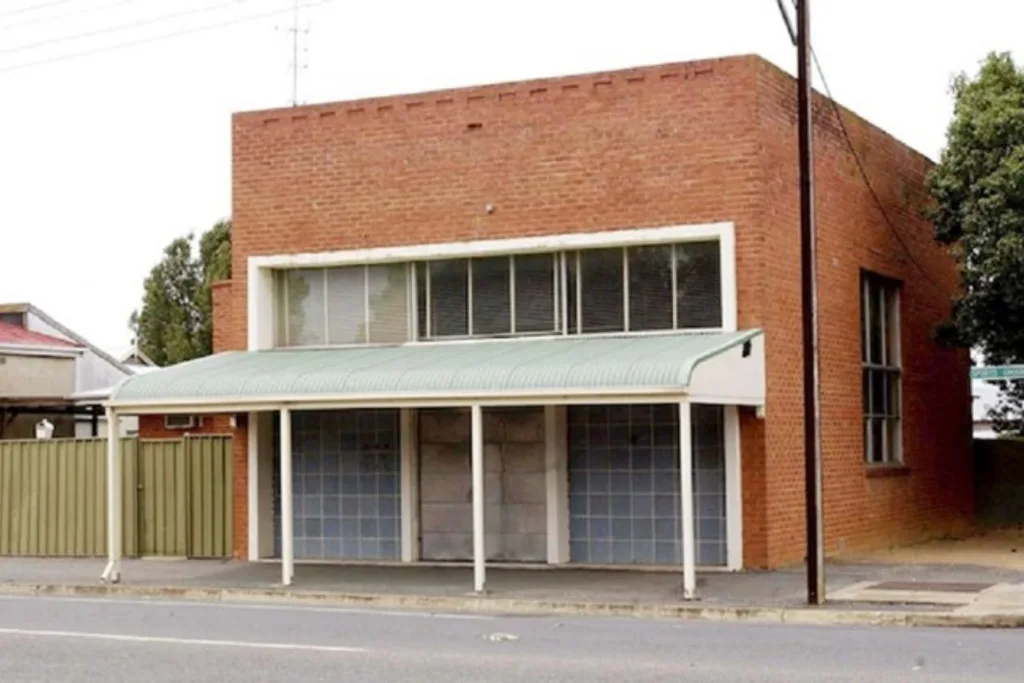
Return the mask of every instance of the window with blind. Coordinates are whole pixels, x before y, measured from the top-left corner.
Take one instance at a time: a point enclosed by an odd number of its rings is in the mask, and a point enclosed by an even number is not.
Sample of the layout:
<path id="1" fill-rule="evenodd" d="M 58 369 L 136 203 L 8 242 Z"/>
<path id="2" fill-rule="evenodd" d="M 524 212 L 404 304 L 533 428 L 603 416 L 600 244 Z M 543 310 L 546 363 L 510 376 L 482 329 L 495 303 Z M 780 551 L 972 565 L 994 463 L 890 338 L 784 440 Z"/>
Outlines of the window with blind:
<path id="1" fill-rule="evenodd" d="M 897 464 L 902 462 L 902 386 L 900 347 L 899 285 L 891 280 L 866 272 L 861 278 L 862 338 L 862 379 L 865 461 L 869 464 Z"/>
<path id="2" fill-rule="evenodd" d="M 401 343 L 411 340 L 408 265 L 400 263 L 280 271 L 276 275 L 276 345 L 293 347 L 330 346 L 375 343 Z"/>

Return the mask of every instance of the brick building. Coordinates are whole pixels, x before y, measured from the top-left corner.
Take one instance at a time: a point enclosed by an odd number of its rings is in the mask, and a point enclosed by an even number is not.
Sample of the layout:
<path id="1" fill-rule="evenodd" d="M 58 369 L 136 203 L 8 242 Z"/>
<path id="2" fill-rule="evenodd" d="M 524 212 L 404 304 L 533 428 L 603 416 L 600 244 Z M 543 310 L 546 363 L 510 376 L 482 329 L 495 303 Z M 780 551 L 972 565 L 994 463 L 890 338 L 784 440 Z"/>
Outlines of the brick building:
<path id="1" fill-rule="evenodd" d="M 111 403 L 113 410 L 144 414 L 143 435 L 161 429 L 161 413 L 221 413 L 202 428 L 235 432 L 236 555 L 253 559 L 285 554 L 284 580 L 291 579 L 290 559 L 475 560 L 480 588 L 485 560 L 613 565 L 684 563 L 690 587 L 693 567 L 768 568 L 802 560 L 804 539 L 796 91 L 794 79 L 759 57 L 744 56 L 607 73 L 240 114 L 233 118 L 233 279 L 215 286 L 215 347 L 223 354 L 130 380 Z M 824 496 L 827 552 L 898 544 L 948 532 L 969 521 L 972 506 L 968 356 L 934 345 L 931 331 L 948 313 L 958 275 L 921 216 L 930 161 L 848 111 L 843 119 L 877 195 L 866 187 L 829 101 L 815 100 Z"/>

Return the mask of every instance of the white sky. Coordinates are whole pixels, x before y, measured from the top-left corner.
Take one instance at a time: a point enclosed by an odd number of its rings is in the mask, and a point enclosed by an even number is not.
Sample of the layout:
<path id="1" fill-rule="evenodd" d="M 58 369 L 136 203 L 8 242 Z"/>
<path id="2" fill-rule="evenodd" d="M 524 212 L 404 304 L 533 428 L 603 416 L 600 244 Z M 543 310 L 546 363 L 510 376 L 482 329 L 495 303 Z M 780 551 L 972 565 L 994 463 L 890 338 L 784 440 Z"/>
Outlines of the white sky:
<path id="1" fill-rule="evenodd" d="M 290 0 L 0 0 L 0 302 L 31 301 L 98 345 L 118 353 L 129 345 L 128 316 L 141 300 L 143 280 L 169 240 L 192 231 L 199 233 L 230 212 L 230 112 L 288 105 L 291 95 L 290 36 L 274 28 L 290 26 L 290 12 L 188 35 L 69 59 L 63 56 L 291 8 Z M 329 101 L 755 52 L 792 71 L 796 58 L 773 0 L 521 0 L 501 3 L 464 0 L 300 0 L 317 6 L 303 11 L 301 25 L 309 27 L 299 94 L 303 102 Z M 1018 0 L 814 0 L 812 38 L 834 93 L 841 102 L 932 157 L 940 151 L 951 109 L 946 86 L 953 72 L 972 70 L 989 50 L 1009 50 L 1024 59 L 1024 4 Z"/>

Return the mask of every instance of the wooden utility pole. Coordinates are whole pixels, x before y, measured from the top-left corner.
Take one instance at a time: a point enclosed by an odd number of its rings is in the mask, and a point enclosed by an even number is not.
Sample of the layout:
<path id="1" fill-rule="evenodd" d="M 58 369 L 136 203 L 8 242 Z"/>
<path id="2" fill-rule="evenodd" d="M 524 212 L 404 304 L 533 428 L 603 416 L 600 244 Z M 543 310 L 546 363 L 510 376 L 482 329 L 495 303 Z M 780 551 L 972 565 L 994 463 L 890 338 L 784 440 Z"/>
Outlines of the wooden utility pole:
<path id="1" fill-rule="evenodd" d="M 798 114 L 800 196 L 800 222 L 802 341 L 804 403 L 804 427 L 807 599 L 809 604 L 820 605 L 825 601 L 822 489 L 822 463 L 820 443 L 820 389 L 818 345 L 814 187 L 811 62 L 809 0 L 797 0 Z"/>

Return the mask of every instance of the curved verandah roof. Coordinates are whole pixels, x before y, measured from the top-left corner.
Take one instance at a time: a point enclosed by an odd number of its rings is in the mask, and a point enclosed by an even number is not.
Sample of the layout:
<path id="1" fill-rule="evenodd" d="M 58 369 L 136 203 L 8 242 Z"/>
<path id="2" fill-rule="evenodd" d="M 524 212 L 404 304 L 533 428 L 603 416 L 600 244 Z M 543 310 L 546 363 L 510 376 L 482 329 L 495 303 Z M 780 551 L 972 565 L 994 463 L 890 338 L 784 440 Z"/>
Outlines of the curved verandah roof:
<path id="1" fill-rule="evenodd" d="M 124 413 L 203 412 L 239 412 L 275 409 L 286 406 L 298 409 L 380 406 L 557 403 L 664 401 L 690 400 L 756 406 L 764 403 L 764 348 L 760 329 L 723 333 L 673 333 L 630 336 L 568 337 L 331 348 L 225 352 L 125 380 L 113 393 L 107 406 Z"/>

